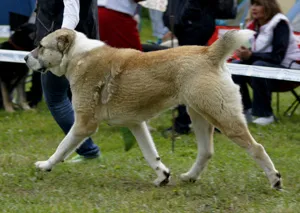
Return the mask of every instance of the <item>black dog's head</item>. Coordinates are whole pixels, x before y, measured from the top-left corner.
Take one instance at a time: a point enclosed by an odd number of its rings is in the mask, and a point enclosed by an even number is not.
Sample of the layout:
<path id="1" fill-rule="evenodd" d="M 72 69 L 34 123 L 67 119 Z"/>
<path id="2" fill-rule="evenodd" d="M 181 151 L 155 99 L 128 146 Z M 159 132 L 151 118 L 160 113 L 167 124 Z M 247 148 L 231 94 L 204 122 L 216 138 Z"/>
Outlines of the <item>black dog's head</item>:
<path id="1" fill-rule="evenodd" d="M 14 33 L 11 35 L 10 40 L 18 47 L 25 51 L 30 51 L 35 48 L 34 43 L 36 29 L 35 24 L 27 23 L 25 23 L 16 29 Z"/>

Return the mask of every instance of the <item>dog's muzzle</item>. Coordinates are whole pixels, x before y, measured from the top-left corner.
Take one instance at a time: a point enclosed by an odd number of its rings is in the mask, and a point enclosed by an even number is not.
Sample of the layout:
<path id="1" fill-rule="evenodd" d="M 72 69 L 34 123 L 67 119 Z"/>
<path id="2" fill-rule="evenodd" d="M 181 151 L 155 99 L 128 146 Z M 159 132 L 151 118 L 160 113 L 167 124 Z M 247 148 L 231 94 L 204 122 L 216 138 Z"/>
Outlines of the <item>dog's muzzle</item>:
<path id="1" fill-rule="evenodd" d="M 27 66 L 32 70 L 36 72 L 39 72 L 44 73 L 48 70 L 44 67 L 42 66 L 41 65 L 38 61 L 34 54 L 34 51 L 32 51 L 32 52 L 25 56 L 24 59 L 26 63 Z"/>

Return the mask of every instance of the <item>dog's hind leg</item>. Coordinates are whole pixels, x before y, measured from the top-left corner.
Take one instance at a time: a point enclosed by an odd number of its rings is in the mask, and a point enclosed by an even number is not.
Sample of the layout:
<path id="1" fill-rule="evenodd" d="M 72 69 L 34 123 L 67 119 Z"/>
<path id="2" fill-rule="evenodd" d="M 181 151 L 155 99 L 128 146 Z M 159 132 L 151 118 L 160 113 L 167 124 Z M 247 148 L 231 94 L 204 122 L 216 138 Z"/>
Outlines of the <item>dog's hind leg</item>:
<path id="1" fill-rule="evenodd" d="M 144 157 L 151 167 L 153 169 L 154 169 L 158 176 L 156 180 L 154 182 L 155 185 L 159 186 L 164 185 L 168 183 L 170 178 L 170 172 L 168 168 L 162 163 L 157 151 L 154 143 L 150 133 L 147 127 L 146 122 L 142 122 L 141 124 L 133 125 L 128 127 L 131 131 L 135 137 L 144 156 Z"/>
<path id="2" fill-rule="evenodd" d="M 242 108 L 241 97 L 239 93 L 239 88 L 234 84 L 229 76 L 223 76 L 221 79 L 220 76 L 212 76 L 211 81 L 207 81 L 200 83 L 196 81 L 193 85 L 202 85 L 202 87 L 187 87 L 185 93 L 186 104 L 200 114 L 213 125 L 220 129 L 222 133 L 249 153 L 260 167 L 264 170 L 272 186 L 277 189 L 281 189 L 281 178 L 279 173 L 275 168 L 273 163 L 262 145 L 256 142 L 249 132 L 245 117 L 242 112 Z"/>
<path id="3" fill-rule="evenodd" d="M 221 130 L 221 132 L 234 142 L 247 151 L 253 158 L 256 162 L 264 171 L 267 176 L 272 187 L 276 189 L 281 189 L 281 177 L 278 171 L 276 170 L 272 161 L 261 144 L 257 143 L 250 133 L 247 126 L 244 116 L 241 112 L 241 110 L 237 110 L 233 108 L 223 105 L 223 107 L 228 112 L 220 113 L 215 112 L 211 114 L 205 114 L 205 116 L 210 122 Z M 218 104 L 215 105 L 218 106 Z"/>
<path id="4" fill-rule="evenodd" d="M 98 126 L 98 122 L 94 121 L 92 121 L 92 118 L 83 116 L 76 116 L 74 125 L 72 127 L 68 133 L 62 141 L 57 148 L 55 152 L 48 160 L 44 161 L 39 161 L 35 163 L 36 167 L 41 170 L 46 171 L 51 171 L 52 167 L 56 164 L 63 161 L 79 146 L 90 136 L 95 132 L 96 132 Z"/>
<path id="5" fill-rule="evenodd" d="M 1 91 L 3 102 L 4 109 L 8 112 L 14 112 L 15 110 L 13 109 L 13 105 L 11 100 L 9 92 L 5 83 L 6 82 L 0 81 Z"/>
<path id="6" fill-rule="evenodd" d="M 188 110 L 192 123 L 196 138 L 198 152 L 197 153 L 197 157 L 195 162 L 188 172 L 183 174 L 181 174 L 180 178 L 184 181 L 195 182 L 204 168 L 205 168 L 209 160 L 212 156 L 214 151 L 213 142 L 213 137 L 214 127 L 198 113 L 193 110 L 192 108 L 188 108 Z"/>
<path id="7" fill-rule="evenodd" d="M 282 185 L 281 186 L 282 182 L 280 173 L 276 170 L 274 165 L 268 154 L 266 152 L 264 148 L 261 144 L 257 143 L 250 133 L 245 122 L 240 122 L 237 120 L 230 123 L 224 125 L 224 124 L 220 126 L 221 131 L 230 139 L 241 147 L 247 150 L 247 151 L 261 168 L 262 168 L 267 176 L 272 187 L 276 189 L 281 189 Z"/>

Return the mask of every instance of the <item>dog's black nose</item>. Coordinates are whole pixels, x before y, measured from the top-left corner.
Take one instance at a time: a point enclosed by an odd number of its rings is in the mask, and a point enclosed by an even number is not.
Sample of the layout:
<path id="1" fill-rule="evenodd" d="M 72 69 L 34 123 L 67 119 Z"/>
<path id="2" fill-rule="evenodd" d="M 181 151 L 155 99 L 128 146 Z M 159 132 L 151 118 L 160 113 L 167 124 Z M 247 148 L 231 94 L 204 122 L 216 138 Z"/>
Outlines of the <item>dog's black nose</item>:
<path id="1" fill-rule="evenodd" d="M 27 62 L 29 56 L 27 54 L 24 58 L 25 62 Z"/>

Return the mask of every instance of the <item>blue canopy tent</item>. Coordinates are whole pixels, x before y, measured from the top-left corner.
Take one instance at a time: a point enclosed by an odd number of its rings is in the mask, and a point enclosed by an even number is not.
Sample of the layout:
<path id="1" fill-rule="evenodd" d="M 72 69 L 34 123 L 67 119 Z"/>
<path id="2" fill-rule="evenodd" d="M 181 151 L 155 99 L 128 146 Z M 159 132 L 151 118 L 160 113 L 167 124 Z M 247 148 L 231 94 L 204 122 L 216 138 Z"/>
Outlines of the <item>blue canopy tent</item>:
<path id="1" fill-rule="evenodd" d="M 287 16 L 291 22 L 294 30 L 298 32 L 300 32 L 300 0 L 297 0 L 293 7 L 288 11 Z"/>
<path id="2" fill-rule="evenodd" d="M 0 25 L 9 25 L 9 14 L 12 13 L 18 14 L 29 17 L 32 13 L 35 8 L 36 0 L 0 0 L 1 1 L 0 14 Z"/>
<path id="3" fill-rule="evenodd" d="M 14 28 L 26 22 L 34 10 L 35 8 L 36 0 L 0 0 L 1 4 L 0 11 L 0 38 L 4 37 L 5 38 L 9 37 L 11 30 L 14 30 Z"/>

